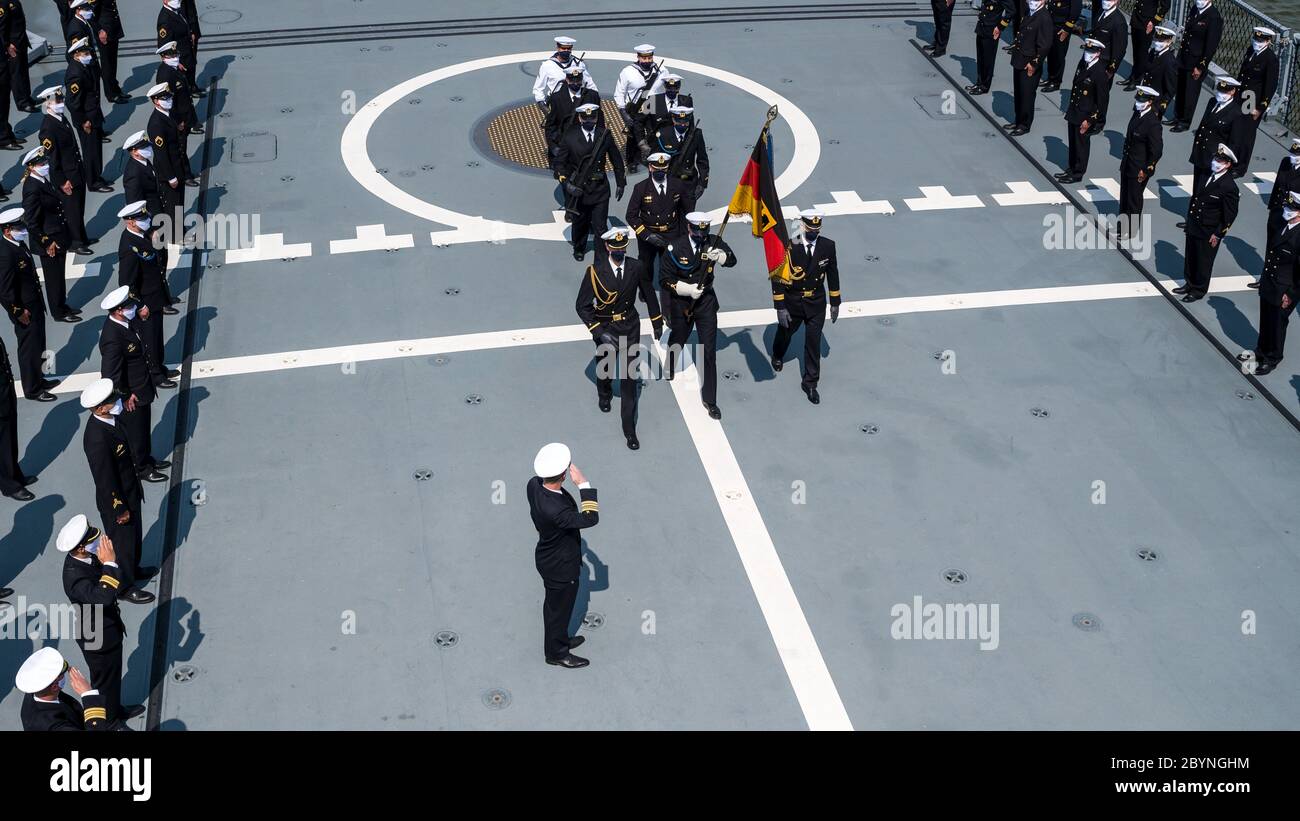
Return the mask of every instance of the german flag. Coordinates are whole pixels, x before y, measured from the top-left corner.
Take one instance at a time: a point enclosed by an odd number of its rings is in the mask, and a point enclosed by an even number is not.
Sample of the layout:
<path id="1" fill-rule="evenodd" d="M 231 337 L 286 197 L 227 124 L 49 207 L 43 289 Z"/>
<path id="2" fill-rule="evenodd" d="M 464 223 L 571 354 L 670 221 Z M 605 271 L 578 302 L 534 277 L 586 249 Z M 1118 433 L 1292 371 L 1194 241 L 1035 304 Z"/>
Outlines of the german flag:
<path id="1" fill-rule="evenodd" d="M 773 152 L 769 130 L 764 128 L 743 171 L 740 181 L 728 207 L 728 213 L 732 215 L 749 215 L 752 221 L 752 235 L 763 240 L 769 279 L 790 283 L 789 238 L 776 190 L 773 167 Z"/>

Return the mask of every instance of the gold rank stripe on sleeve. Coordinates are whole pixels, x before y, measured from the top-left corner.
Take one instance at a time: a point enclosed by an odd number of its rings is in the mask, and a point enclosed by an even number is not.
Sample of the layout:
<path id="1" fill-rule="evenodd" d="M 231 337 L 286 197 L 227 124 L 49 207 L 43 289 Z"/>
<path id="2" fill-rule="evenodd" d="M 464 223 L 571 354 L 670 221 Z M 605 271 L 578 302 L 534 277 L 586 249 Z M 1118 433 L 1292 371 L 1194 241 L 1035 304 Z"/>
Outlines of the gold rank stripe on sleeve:
<path id="1" fill-rule="evenodd" d="M 640 225 L 635 228 L 635 234 L 640 235 L 645 229 L 645 225 Z"/>
<path id="2" fill-rule="evenodd" d="M 88 722 L 95 720 L 107 720 L 107 716 L 106 707 L 89 707 L 84 710 L 84 720 Z"/>
<path id="3" fill-rule="evenodd" d="M 840 291 L 832 290 L 833 291 L 829 291 L 829 296 L 835 297 L 839 297 L 840 295 Z"/>
<path id="4" fill-rule="evenodd" d="M 598 512 L 598 503 L 594 501 L 583 501 L 580 506 L 580 511 L 584 513 Z"/>
<path id="5" fill-rule="evenodd" d="M 773 301 L 782 301 L 785 299 L 785 295 L 782 293 L 773 293 Z"/>
<path id="6" fill-rule="evenodd" d="M 599 322 L 595 322 L 586 327 L 589 332 L 593 330 L 601 324 Z"/>
<path id="7" fill-rule="evenodd" d="M 100 579 L 100 583 L 108 586 L 118 590 L 120 584 L 119 580 L 112 576 L 107 574 L 103 574 Z"/>

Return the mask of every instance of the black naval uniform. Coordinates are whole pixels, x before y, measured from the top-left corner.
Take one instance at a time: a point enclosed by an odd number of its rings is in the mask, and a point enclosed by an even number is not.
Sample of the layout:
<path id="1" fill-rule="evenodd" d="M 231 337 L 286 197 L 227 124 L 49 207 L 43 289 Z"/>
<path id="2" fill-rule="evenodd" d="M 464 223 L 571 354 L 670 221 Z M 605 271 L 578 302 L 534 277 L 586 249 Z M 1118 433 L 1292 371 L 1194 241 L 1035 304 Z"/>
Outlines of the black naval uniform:
<path id="1" fill-rule="evenodd" d="M 1038 74 L 1050 49 L 1054 30 L 1050 14 L 1043 5 L 1036 13 L 1024 17 L 1012 45 L 1012 64 L 1014 75 L 1015 125 L 1027 131 L 1032 127 L 1038 85 L 1041 78 Z M 1032 66 L 1035 76 L 1030 76 L 1028 72 Z"/>
<path id="2" fill-rule="evenodd" d="M 1268 210 L 1267 230 L 1269 237 L 1282 226 L 1282 211 L 1286 203 L 1289 191 L 1300 191 L 1300 166 L 1292 162 L 1291 155 L 1287 154 L 1283 158 L 1279 166 L 1267 206 Z"/>
<path id="3" fill-rule="evenodd" d="M 1089 36 L 1106 44 L 1101 58 L 1106 65 L 1108 82 L 1112 83 L 1127 53 L 1129 33 L 1127 20 L 1117 6 L 1099 18 L 1094 18 L 1092 29 Z"/>
<path id="4" fill-rule="evenodd" d="M 723 268 L 735 267 L 737 261 L 734 252 L 724 240 L 712 234 L 707 235 L 697 244 L 693 244 L 688 231 L 683 231 L 672 237 L 660 258 L 659 277 L 661 287 L 669 294 L 669 304 L 661 306 L 670 326 L 668 374 L 671 378 L 676 369 L 676 353 L 684 349 L 693 328 L 698 331 L 698 344 L 702 348 L 703 366 L 701 373 L 702 399 L 706 405 L 716 406 L 716 362 L 717 316 L 720 306 L 713 285 L 714 277 L 706 271 L 710 261 L 701 257 L 701 252 L 715 246 L 726 252 L 728 258 Z M 675 293 L 674 286 L 678 281 L 701 286 L 704 292 L 697 300 Z"/>
<path id="5" fill-rule="evenodd" d="M 104 117 L 101 103 L 99 69 L 94 61 L 85 66 L 73 59 L 69 63 L 65 74 L 66 112 L 71 119 L 81 148 L 81 157 L 87 185 L 108 185 L 103 179 L 103 155 Z M 91 131 L 85 130 L 88 122 Z"/>
<path id="6" fill-rule="evenodd" d="M 1143 213 L 1145 192 L 1163 152 L 1163 125 L 1160 112 L 1154 102 L 1143 112 L 1133 112 L 1126 132 L 1121 161 L 1120 202 L 1120 213 L 1129 216 Z"/>
<path id="7" fill-rule="evenodd" d="M 98 0 L 95 20 L 95 34 L 94 43 L 98 51 L 104 94 L 111 102 L 124 95 L 118 79 L 118 46 L 125 35 L 121 22 L 116 0 Z M 103 42 L 99 39 L 103 35 Z"/>
<path id="8" fill-rule="evenodd" d="M 0 386 L 0 495 L 12 496 L 24 490 L 27 484 L 27 479 L 19 464 L 17 416 L 17 394 L 13 387 L 14 377 L 7 350 L 2 339 L 0 339 L 0 378 L 3 382 Z"/>
<path id="9" fill-rule="evenodd" d="M 141 518 L 143 490 L 134 462 L 130 440 L 121 416 L 107 422 L 91 413 L 83 435 L 83 447 L 95 487 L 96 506 L 104 529 L 111 540 L 118 558 L 120 586 L 117 592 L 119 598 L 128 592 L 139 574 L 143 532 Z M 120 524 L 118 520 L 124 513 L 129 515 L 128 521 Z"/>
<path id="10" fill-rule="evenodd" d="M 59 13 L 61 27 L 66 27 L 72 13 L 69 7 L 70 0 L 54 0 Z"/>
<path id="11" fill-rule="evenodd" d="M 21 0 L 0 0 L 0 38 L 5 43 L 14 47 L 16 53 L 9 61 L 10 84 L 15 105 L 26 108 L 33 107 L 35 103 L 32 98 L 28 56 L 31 44 L 27 35 L 25 14 Z"/>
<path id="12" fill-rule="evenodd" d="M 149 352 L 154 375 L 166 379 L 166 374 L 162 373 L 164 356 L 163 309 L 171 303 L 166 287 L 163 255 L 154 247 L 149 237 L 134 233 L 130 228 L 124 228 L 120 237 L 118 250 L 119 272 L 118 286 L 128 286 L 132 298 L 148 308 L 149 316 L 146 320 L 139 317 L 132 322 L 138 326 Z"/>
<path id="13" fill-rule="evenodd" d="M 1162 24 L 1169 11 L 1170 0 L 1135 0 L 1129 20 L 1129 30 L 1133 49 L 1132 70 L 1129 75 L 1129 85 L 1136 85 L 1143 76 L 1151 56 L 1150 48 L 1154 33 L 1154 27 Z M 1149 24 L 1151 32 L 1146 31 Z M 1161 89 L 1162 99 L 1165 93 Z"/>
<path id="14" fill-rule="evenodd" d="M 661 128 L 671 125 L 672 121 L 671 108 L 680 106 L 694 108 L 693 95 L 679 92 L 674 96 L 670 96 L 666 91 L 651 96 L 649 106 L 649 113 L 651 118 L 647 130 L 647 142 Z M 693 111 L 687 118 L 693 127 L 695 120 L 695 116 Z"/>
<path id="15" fill-rule="evenodd" d="M 1195 3 L 1189 3 L 1189 12 L 1183 31 L 1178 58 L 1178 83 L 1175 110 L 1175 119 L 1183 128 L 1190 127 L 1201 92 L 1203 82 L 1210 63 L 1213 60 L 1223 33 L 1223 20 L 1217 8 L 1212 4 L 1203 12 L 1198 11 Z M 1192 74 L 1197 68 L 1201 73 L 1198 78 L 1193 78 Z"/>
<path id="16" fill-rule="evenodd" d="M 18 58 L 9 58 L 8 51 L 10 43 L 8 33 L 0 25 L 0 144 L 16 149 L 20 145 L 14 132 L 10 120 L 11 66 Z"/>
<path id="17" fill-rule="evenodd" d="M 45 321 L 46 307 L 32 254 L 26 247 L 0 236 L 0 303 L 14 326 L 17 343 L 17 359 L 24 395 L 31 399 L 44 392 L 44 376 L 42 370 L 42 358 L 46 348 L 46 334 Z M 25 325 L 21 320 L 25 312 L 29 318 Z"/>
<path id="18" fill-rule="evenodd" d="M 1177 94 L 1178 82 L 1178 58 L 1173 47 L 1171 46 L 1161 53 L 1151 53 L 1146 60 L 1140 83 L 1160 93 L 1158 112 L 1162 118 Z"/>
<path id="19" fill-rule="evenodd" d="M 568 631 L 578 591 L 578 580 L 581 570 L 581 529 L 595 526 L 599 519 L 596 488 L 579 487 L 580 506 L 564 488 L 553 491 L 543 486 L 542 477 L 531 477 L 526 490 L 532 520 L 538 532 L 538 540 L 535 553 L 535 565 L 546 589 L 543 609 L 545 658 L 554 662 L 569 655 L 570 638 Z"/>
<path id="20" fill-rule="evenodd" d="M 662 151 L 670 156 L 669 176 L 680 180 L 690 188 L 689 198 L 683 202 L 682 214 L 693 211 L 699 198 L 707 187 L 709 176 L 709 161 L 703 131 L 694 126 L 689 126 L 685 132 L 679 134 L 675 126 L 671 124 L 656 131 L 651 147 L 654 151 Z"/>
<path id="21" fill-rule="evenodd" d="M 1067 170 L 1073 177 L 1081 177 L 1086 173 L 1090 156 L 1090 142 L 1093 136 L 1104 131 L 1111 83 L 1103 54 L 1089 66 L 1085 58 L 1081 58 L 1075 72 L 1068 105 L 1065 115 L 1068 126 L 1069 165 Z M 1080 127 L 1085 120 L 1089 123 L 1085 133 L 1080 134 Z"/>
<path id="22" fill-rule="evenodd" d="M 1047 61 L 1045 84 L 1053 88 L 1058 87 L 1062 84 L 1072 35 L 1079 33 L 1077 26 L 1082 10 L 1082 0 L 1046 0 L 1046 6 L 1053 22 L 1053 35 Z"/>
<path id="23" fill-rule="evenodd" d="M 124 160 L 123 181 L 126 203 L 144 201 L 151 216 L 155 218 L 165 211 L 162 196 L 161 187 L 165 185 L 165 181 L 159 181 L 156 175 L 155 166 L 150 162 L 137 160 L 129 156 Z"/>
<path id="24" fill-rule="evenodd" d="M 1001 32 L 1007 29 L 1014 12 L 1003 0 L 982 0 L 976 24 L 977 79 L 974 86 L 985 91 L 990 88 L 993 78 Z M 996 30 L 998 35 L 993 35 Z"/>
<path id="25" fill-rule="evenodd" d="M 157 47 L 161 47 L 168 42 L 175 41 L 181 65 L 190 78 L 191 86 L 197 88 L 197 69 L 195 65 L 196 45 L 193 38 L 197 33 L 192 27 L 190 21 L 184 13 L 186 8 L 176 11 L 164 6 L 160 9 L 157 21 Z"/>
<path id="26" fill-rule="evenodd" d="M 620 378 L 620 408 L 623 434 L 628 437 L 635 435 L 639 380 L 633 368 L 636 358 L 632 349 L 640 338 L 640 318 L 635 304 L 638 292 L 645 303 L 657 338 L 663 324 L 659 302 L 654 291 L 652 271 L 639 260 L 628 255 L 624 257 L 620 276 L 613 260 L 607 255 L 597 255 L 594 264 L 585 268 L 575 307 L 597 347 L 597 393 L 603 410 L 612 401 L 613 379 L 600 374 L 610 372 L 610 360 L 605 357 L 617 355 L 617 372 Z"/>
<path id="27" fill-rule="evenodd" d="M 120 716 L 124 717 L 121 698 L 123 640 L 126 630 L 116 599 L 121 588 L 120 569 L 116 562 L 104 564 L 95 555 L 83 560 L 68 554 L 64 556 L 63 587 L 69 602 L 78 607 L 76 644 L 81 648 L 87 665 L 91 684 L 102 695 L 108 721 L 112 722 Z"/>
<path id="28" fill-rule="evenodd" d="M 1255 350 L 1258 363 L 1275 366 L 1282 361 L 1289 317 L 1294 310 L 1300 289 L 1300 226 L 1281 223 L 1277 230 L 1270 230 L 1264 266 L 1260 279 L 1260 315 L 1258 340 Z M 1284 294 L 1291 304 L 1285 308 L 1281 307 Z"/>
<path id="29" fill-rule="evenodd" d="M 1238 177 L 1244 176 L 1248 169 L 1254 149 L 1258 131 L 1277 91 L 1279 82 L 1280 62 L 1274 47 L 1270 46 L 1257 53 L 1249 46 L 1236 78 L 1242 83 L 1237 95 L 1243 102 L 1253 98 L 1255 109 L 1259 114 L 1258 118 L 1248 112 L 1244 116 L 1247 127 L 1244 132 L 1237 163 L 1234 167 L 1234 174 Z"/>
<path id="30" fill-rule="evenodd" d="M 182 10 L 192 38 L 191 57 L 191 62 L 183 64 L 190 68 L 191 84 L 199 98 L 207 94 L 201 90 L 197 79 L 198 75 L 198 59 L 199 43 L 203 36 L 199 14 L 197 10 L 197 0 L 182 0 Z"/>
<path id="31" fill-rule="evenodd" d="M 1210 100 L 1194 136 L 1194 143 L 1189 160 L 1194 166 L 1193 194 L 1199 191 L 1211 174 L 1211 163 L 1221 143 L 1227 145 L 1240 160 L 1242 156 L 1242 144 L 1250 127 L 1246 121 L 1248 115 L 1242 112 L 1239 94 L 1235 94 L 1225 103 L 1220 104 L 1215 100 Z"/>
<path id="32" fill-rule="evenodd" d="M 577 106 L 588 104 L 601 105 L 600 92 L 583 85 L 575 98 L 566 81 L 547 98 L 548 112 L 543 123 L 544 134 L 548 149 L 548 160 L 554 173 L 558 176 L 556 163 L 559 150 L 559 143 L 568 130 L 578 125 Z M 606 124 L 603 109 L 597 109 L 597 129 L 604 128 Z"/>
<path id="33" fill-rule="evenodd" d="M 65 115 L 57 117 L 47 112 L 43 117 L 39 135 L 51 164 L 51 180 L 54 186 L 56 196 L 60 200 L 69 240 L 74 245 L 89 245 L 84 219 L 87 186 L 89 182 L 80 152 L 78 135 L 81 131 L 67 120 Z M 71 182 L 72 194 L 65 194 L 62 187 L 65 182 Z M 50 288 L 52 299 L 55 294 Z"/>
<path id="34" fill-rule="evenodd" d="M 88 39 L 88 45 L 93 57 L 93 64 L 98 67 L 99 55 L 99 42 L 97 36 L 97 26 L 82 19 L 74 12 L 64 26 L 66 45 L 67 46 L 82 38 Z M 72 62 L 71 54 L 65 51 L 65 58 L 68 62 Z M 96 18 L 92 17 L 92 21 Z"/>
<path id="35" fill-rule="evenodd" d="M 182 152 L 183 143 L 175 118 L 155 107 L 147 126 L 147 134 L 154 148 L 153 161 L 164 210 L 176 226 L 183 221 L 185 185 L 189 171 L 188 161 Z M 170 183 L 174 178 L 177 182 L 174 188 Z"/>
<path id="36" fill-rule="evenodd" d="M 188 147 L 190 134 L 202 133 L 202 129 L 191 94 L 193 89 L 185 72 L 160 62 L 155 75 L 155 83 L 166 83 L 173 95 L 173 108 L 169 114 L 170 118 L 176 125 L 180 149 L 180 157 L 183 162 L 185 175 L 181 182 L 197 179 L 197 175 L 193 172 Z"/>
<path id="37" fill-rule="evenodd" d="M 1186 237 L 1184 275 L 1187 293 L 1194 297 L 1203 297 L 1208 290 L 1215 258 L 1222 242 L 1238 215 L 1240 194 L 1236 181 L 1226 170 L 1216 178 L 1212 177 L 1190 199 L 1185 229 Z M 1210 236 L 1218 236 L 1218 243 L 1211 245 Z"/>
<path id="38" fill-rule="evenodd" d="M 569 182 L 583 190 L 575 199 L 579 214 L 572 220 L 572 241 L 576 253 L 586 253 L 588 235 L 594 230 L 597 238 L 607 230 L 609 202 L 611 193 L 605 167 L 606 160 L 612 165 L 618 188 L 623 189 L 627 183 L 623 159 L 609 130 L 597 126 L 589 139 L 580 125 L 569 129 L 561 140 L 557 157 L 557 167 L 561 183 Z M 588 157 L 599 148 L 603 154 L 592 162 L 586 179 L 580 180 L 573 178 L 581 169 Z"/>
<path id="39" fill-rule="evenodd" d="M 110 316 L 104 322 L 99 344 L 101 356 L 101 376 L 112 380 L 118 392 L 126 399 L 132 395 L 136 396 L 135 411 L 124 410 L 118 420 L 122 425 L 129 440 L 137 472 L 143 474 L 152 470 L 157 461 L 152 457 L 151 436 L 151 406 L 156 396 L 155 378 L 162 370 L 162 350 L 153 351 L 149 343 L 142 319 L 138 316 L 124 326 Z"/>
<path id="40" fill-rule="evenodd" d="M 23 182 L 22 204 L 24 209 L 24 221 L 29 229 L 29 242 L 31 255 L 39 258 L 48 297 L 48 309 L 53 319 L 62 320 L 73 314 L 66 300 L 65 270 L 67 250 L 70 240 L 70 229 L 63 210 L 66 199 L 51 180 L 42 179 L 35 174 L 27 173 Z M 55 254 L 51 257 L 47 250 L 52 243 L 56 246 Z M 56 173 L 51 162 L 50 175 L 55 178 Z"/>
<path id="41" fill-rule="evenodd" d="M 25 694 L 20 709 L 21 719 L 24 731 L 37 732 L 64 731 L 103 731 L 116 729 L 116 723 L 108 720 L 104 696 L 93 691 L 86 693 L 80 702 L 70 694 L 60 691 L 56 700 L 51 702 L 39 700 L 32 694 Z"/>
<path id="42" fill-rule="evenodd" d="M 665 176 L 662 194 L 652 175 L 635 185 L 628 200 L 625 221 L 637 237 L 637 257 L 653 278 L 659 269 L 659 258 L 669 239 L 679 231 L 682 219 L 689 210 L 683 207 L 683 203 L 689 202 L 692 189 L 684 182 L 669 175 Z M 671 305 L 669 292 L 663 291 L 660 298 L 660 306 Z"/>
<path id="43" fill-rule="evenodd" d="M 947 49 L 951 28 L 954 5 L 954 0 L 931 0 L 932 12 L 935 29 L 933 43 L 933 56 L 941 56 Z"/>
<path id="44" fill-rule="evenodd" d="M 783 360 L 793 336 L 800 326 L 804 325 L 804 366 L 802 384 L 805 392 L 817 388 L 820 372 L 821 343 L 828 298 L 831 306 L 839 306 L 841 302 L 838 267 L 835 242 L 820 235 L 812 245 L 811 256 L 806 243 L 794 242 L 790 245 L 791 283 L 771 282 L 775 308 L 788 310 L 790 320 L 787 327 L 778 326 L 773 345 L 773 359 Z"/>

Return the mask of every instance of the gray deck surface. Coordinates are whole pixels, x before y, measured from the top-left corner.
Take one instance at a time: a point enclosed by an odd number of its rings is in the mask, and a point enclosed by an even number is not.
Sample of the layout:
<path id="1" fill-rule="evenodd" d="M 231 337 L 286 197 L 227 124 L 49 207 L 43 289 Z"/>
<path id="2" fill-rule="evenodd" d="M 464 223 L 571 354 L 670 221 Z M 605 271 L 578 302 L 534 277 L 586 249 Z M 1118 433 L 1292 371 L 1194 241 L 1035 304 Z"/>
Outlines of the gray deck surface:
<path id="1" fill-rule="evenodd" d="M 664 54 L 748 76 L 794 101 L 816 125 L 822 157 L 784 206 L 833 203 L 833 190 L 891 202 L 896 213 L 828 216 L 825 234 L 837 241 L 847 302 L 1146 281 L 1117 251 L 1046 251 L 1042 219 L 1062 206 L 995 204 L 1013 181 L 1052 186 L 959 92 L 960 119 L 932 120 L 914 100 L 952 88 L 910 41 L 929 38 L 928 4 L 890 18 L 554 29 L 540 18 L 531 32 L 203 51 L 216 93 L 207 211 L 261 216 L 262 232 L 312 246 L 311 257 L 235 263 L 213 250 L 200 288 L 184 482 L 167 504 L 180 505 L 171 619 L 159 626 L 155 608 L 128 605 L 127 701 L 145 699 L 154 638 L 165 627 L 169 672 L 190 664 L 198 675 L 160 688 L 163 729 L 805 728 L 807 723 L 699 454 L 667 384 L 652 381 L 641 394 L 639 453 L 625 450 L 616 417 L 597 411 L 587 341 L 519 345 L 338 364 L 296 368 L 292 354 L 260 372 L 203 378 L 204 361 L 369 343 L 570 325 L 580 270 L 563 243 L 517 239 L 434 248 L 429 232 L 447 230 L 366 192 L 343 167 L 341 95 L 353 90 L 360 105 L 414 75 L 477 58 L 547 49 L 551 35 L 568 32 L 591 50 L 625 51 L 647 39 Z M 767 363 L 776 318 L 725 324 L 719 352 L 721 423 L 853 728 L 1300 728 L 1296 675 L 1300 436 L 1255 388 L 1161 295 L 1065 302 L 1048 296 L 1027 305 L 999 297 L 994 308 L 865 307 L 828 326 L 819 407 L 803 399 L 793 352 L 779 375 Z M 551 220 L 553 181 L 505 168 L 477 152 L 471 127 L 491 109 L 530 98 L 532 62 L 467 73 L 422 89 L 381 116 L 367 140 L 371 158 L 401 189 L 454 211 L 527 224 Z M 601 495 L 579 609 L 601 617 L 581 651 L 593 665 L 571 673 L 542 663 L 539 585 L 524 487 L 538 446 L 564 440 Z M 20 406 L 24 469 L 41 474 L 37 502 L 0 506 L 0 580 L 33 602 L 63 601 L 53 533 L 72 515 L 94 507 L 74 390 L 56 404 Z M 219 0 L 243 17 L 204 34 L 521 14 L 515 3 L 338 2 L 322 17 L 318 2 Z M 713 153 L 709 209 L 728 200 L 767 106 L 741 90 L 684 71 Z M 890 638 L 891 606 L 923 600 L 999 604 L 1001 646 L 985 653 L 972 641 L 901 641 Z M 741 259 L 717 284 L 723 311 L 770 309 L 770 293 L 747 225 L 730 225 L 726 237 Z M 1253 343 L 1258 297 L 1246 290 L 1214 294 L 1191 311 L 1234 351 Z M 1266 214 L 1260 196 L 1243 195 L 1242 215 L 1214 276 L 1258 275 Z M 117 195 L 91 195 L 92 233 L 105 235 L 99 277 L 76 280 L 70 302 L 89 305 L 114 284 Z M 60 376 L 97 370 L 98 310 L 79 326 L 50 325 Z M 1152 271 L 1166 278 L 1181 274 L 1180 213 L 1186 199 L 1147 204 L 1161 240 Z M 1058 100 L 1040 96 L 1038 122 L 1022 144 L 1052 172 L 1065 153 Z M 19 696 L 8 685 L 32 641 L 0 640 L 0 728 L 17 728 Z M 331 255 L 329 245 L 370 224 L 414 237 L 414 248 Z M 981 198 L 982 208 L 920 211 L 905 205 L 927 185 Z M 1291 412 L 1300 412 L 1300 354 L 1261 381 Z M 232 139 L 262 130 L 279 138 L 273 163 L 232 162 Z M 972 17 L 958 17 L 945 71 L 973 71 Z M 162 489 L 148 487 L 146 557 L 155 564 L 163 545 Z M 1159 182 L 1185 172 L 1190 134 L 1167 136 Z M 1120 139 L 1094 141 L 1093 176 L 1117 177 Z M 178 396 L 170 394 L 155 424 L 158 450 L 175 440 Z M 1253 171 L 1275 171 L 1283 149 L 1262 132 Z M 991 106 L 1008 113 L 1010 72 L 1001 54 Z M 774 125 L 779 171 L 790 160 L 791 130 L 785 119 Z M 591 62 L 603 94 L 612 94 L 618 62 Z M 182 361 L 184 326 L 168 321 L 168 362 Z M 141 94 L 153 62 L 134 57 L 129 93 Z M 52 4 L 30 2 L 33 30 L 51 30 Z M 112 113 L 120 136 L 145 124 L 139 97 L 128 122 Z M 128 36 L 147 36 L 152 21 L 127 12 Z M 1130 97 L 1116 94 L 1111 127 L 1122 129 Z M 958 372 L 943 375 L 935 352 L 954 350 Z M 1257 613 L 1258 635 L 1242 635 L 1242 611 Z M 547 0 L 524 13 L 542 15 L 570 7 Z M 1077 613 L 1097 616 L 1100 630 L 1076 629 Z M 483 696 L 508 690 L 509 705 L 493 710 Z M 460 635 L 450 650 L 432 641 L 444 629 Z M 806 483 L 807 504 L 792 504 L 792 482 Z M 1091 503 L 1096 480 L 1106 482 L 1107 504 Z M 968 574 L 960 587 L 943 581 L 950 567 Z M 189 257 L 171 279 L 184 294 Z M 355 613 L 356 635 L 342 632 L 345 612 Z M 189 503 L 199 481 L 207 503 Z"/>

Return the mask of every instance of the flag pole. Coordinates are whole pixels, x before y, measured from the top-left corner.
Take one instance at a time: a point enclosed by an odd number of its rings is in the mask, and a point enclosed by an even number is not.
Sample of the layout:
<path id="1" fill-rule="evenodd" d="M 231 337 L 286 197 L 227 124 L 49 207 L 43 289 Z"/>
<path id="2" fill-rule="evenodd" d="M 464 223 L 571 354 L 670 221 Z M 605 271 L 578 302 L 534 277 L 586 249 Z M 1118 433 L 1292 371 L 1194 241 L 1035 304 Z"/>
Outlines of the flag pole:
<path id="1" fill-rule="evenodd" d="M 761 130 L 759 139 L 760 143 L 767 135 L 771 125 L 778 116 L 778 106 L 774 103 L 767 112 L 765 122 Z M 724 215 L 724 219 L 716 235 L 720 239 L 721 239 L 731 215 L 729 207 Z"/>

